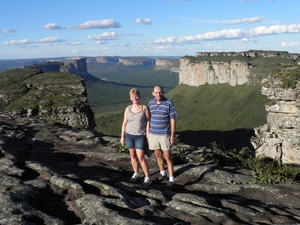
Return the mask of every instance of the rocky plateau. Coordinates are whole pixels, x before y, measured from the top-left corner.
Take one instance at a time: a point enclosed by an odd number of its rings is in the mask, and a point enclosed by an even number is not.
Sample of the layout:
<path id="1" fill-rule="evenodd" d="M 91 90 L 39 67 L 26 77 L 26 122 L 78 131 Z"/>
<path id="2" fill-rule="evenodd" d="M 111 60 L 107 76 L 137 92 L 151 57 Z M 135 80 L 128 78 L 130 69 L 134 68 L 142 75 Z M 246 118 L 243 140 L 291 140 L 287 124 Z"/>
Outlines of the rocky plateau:
<path id="1" fill-rule="evenodd" d="M 73 74 L 83 75 L 87 80 L 86 59 L 80 59 L 65 66 L 60 63 L 52 64 L 58 73 L 52 73 L 48 64 L 41 68 L 35 67 L 18 74 L 5 73 L 2 78 L 2 88 L 0 92 L 1 113 L 0 120 L 0 224 L 6 225 L 61 224 L 95 225 L 100 224 L 144 224 L 179 225 L 217 224 L 221 225 L 242 224 L 300 224 L 300 190 L 298 184 L 284 184 L 262 185 L 256 184 L 252 171 L 238 167 L 228 158 L 224 156 L 222 166 L 211 160 L 212 149 L 182 145 L 173 146 L 172 151 L 176 183 L 171 189 L 156 180 L 159 172 L 154 155 L 147 157 L 153 182 L 149 187 L 141 188 L 142 178 L 136 183 L 129 182 L 132 170 L 128 153 L 118 153 L 119 138 L 106 136 L 93 132 L 95 124 L 92 112 L 88 104 L 83 78 Z M 278 88 L 278 80 L 267 79 L 262 82 L 262 93 L 272 100 L 272 104 L 266 105 L 268 113 L 268 124 L 257 130 L 256 153 L 267 154 L 284 162 L 297 164 L 299 160 L 298 134 L 299 128 L 299 83 L 294 90 Z M 185 61 L 186 67 L 181 64 L 179 73 L 183 73 L 187 68 L 191 68 L 189 80 L 202 80 L 193 72 L 206 68 L 203 79 L 210 80 L 215 84 L 221 81 L 232 85 L 249 84 L 250 76 L 246 69 L 252 67 L 248 64 L 210 62 L 209 65 L 192 64 Z M 175 66 L 166 61 L 160 61 L 160 66 Z M 64 76 L 59 85 L 55 80 L 60 76 Z M 245 71 L 244 76 L 236 76 L 240 70 Z M 42 68 L 47 69 L 50 73 L 46 72 L 42 73 Z M 246 59 L 257 55 L 245 55 Z M 7 109 L 16 106 L 12 112 Z M 265 57 L 276 57 L 268 54 Z M 63 85 L 69 89 L 61 89 Z M 62 94 L 61 90 L 69 90 Z M 287 57 L 291 55 L 280 53 Z M 294 57 L 288 60 L 298 60 Z M 199 53 L 201 57 L 208 57 Z M 133 63 L 128 60 L 124 63 Z"/>
<path id="2" fill-rule="evenodd" d="M 0 120 L 0 196 L 0 224 L 7 225 L 21 224 L 25 225 L 40 224 L 82 224 L 86 225 L 99 224 L 144 224 L 178 225 L 193 224 L 225 224 L 300 224 L 300 192 L 299 185 L 286 184 L 276 185 L 260 185 L 254 184 L 254 179 L 251 175 L 251 171 L 232 166 L 217 166 L 209 161 L 197 163 L 194 159 L 205 150 L 188 146 L 174 146 L 173 153 L 176 184 L 172 189 L 168 189 L 165 183 L 156 183 L 156 178 L 159 172 L 154 155 L 147 158 L 150 168 L 150 175 L 154 181 L 148 188 L 141 188 L 142 179 L 135 183 L 128 182 L 132 172 L 128 153 L 118 153 L 119 138 L 104 136 L 85 130 L 75 130 L 65 125 L 53 126 L 41 120 L 14 115 L 7 113 L 0 113 Z M 178 159 L 178 148 L 184 153 Z"/>

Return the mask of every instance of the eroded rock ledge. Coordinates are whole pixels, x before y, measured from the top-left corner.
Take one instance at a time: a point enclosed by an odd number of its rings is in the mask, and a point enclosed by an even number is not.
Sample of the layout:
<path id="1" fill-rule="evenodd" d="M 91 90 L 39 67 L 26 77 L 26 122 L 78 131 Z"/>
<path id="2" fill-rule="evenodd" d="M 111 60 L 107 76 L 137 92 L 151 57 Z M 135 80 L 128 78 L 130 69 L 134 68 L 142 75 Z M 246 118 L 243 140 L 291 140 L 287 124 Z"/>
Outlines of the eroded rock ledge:
<path id="1" fill-rule="evenodd" d="M 45 120 L 52 124 L 60 123 L 79 129 L 94 129 L 96 125 L 94 120 L 94 116 L 91 108 L 88 102 L 84 80 L 79 76 L 73 74 L 60 72 L 50 72 L 44 73 L 39 69 L 34 69 L 25 68 L 6 71 L 0 74 L 1 83 L 0 86 L 0 112 L 12 112 L 17 115 L 23 115 L 29 117 L 37 117 Z"/>
<path id="2" fill-rule="evenodd" d="M 75 131 L 63 126 L 52 126 L 40 120 L 1 113 L 0 119 L 0 224 L 86 224 L 180 224 L 295 224 L 300 223 L 300 194 L 299 185 L 255 185 L 250 171 L 230 166 L 219 167 L 207 162 L 197 163 L 192 159 L 198 156 L 203 150 L 188 147 L 180 157 L 186 160 L 175 161 L 175 176 L 176 184 L 172 190 L 167 190 L 165 184 L 154 183 L 148 188 L 144 189 L 140 187 L 141 180 L 136 184 L 128 183 L 129 178 L 132 174 L 129 154 L 116 153 L 116 148 L 119 144 L 119 139 L 112 137 L 102 137 L 90 131 Z M 148 158 L 151 178 L 155 179 L 159 172 L 154 156 Z M 184 148 L 184 146 L 175 146 L 173 157 L 177 155 L 176 148 Z"/>
<path id="3" fill-rule="evenodd" d="M 265 105 L 266 111 L 268 112 L 267 119 L 268 123 L 255 129 L 255 136 L 252 140 L 252 143 L 256 150 L 257 155 L 262 155 L 277 159 L 284 163 L 299 164 L 300 158 L 300 100 L 299 96 L 300 92 L 300 84 L 298 81 L 295 88 L 281 88 L 282 80 L 274 77 L 270 77 L 263 80 L 262 94 L 266 95 L 269 99 L 269 103 Z"/>

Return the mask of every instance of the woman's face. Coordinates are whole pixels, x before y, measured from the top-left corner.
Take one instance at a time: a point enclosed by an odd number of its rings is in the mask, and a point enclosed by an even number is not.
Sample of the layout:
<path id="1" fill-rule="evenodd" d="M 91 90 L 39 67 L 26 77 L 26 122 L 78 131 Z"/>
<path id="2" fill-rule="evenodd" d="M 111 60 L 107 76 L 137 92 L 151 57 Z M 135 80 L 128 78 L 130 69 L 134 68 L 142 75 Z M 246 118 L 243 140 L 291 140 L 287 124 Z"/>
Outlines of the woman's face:
<path id="1" fill-rule="evenodd" d="M 141 98 L 137 95 L 130 95 L 130 99 L 132 102 L 133 103 L 139 103 L 139 99 Z"/>

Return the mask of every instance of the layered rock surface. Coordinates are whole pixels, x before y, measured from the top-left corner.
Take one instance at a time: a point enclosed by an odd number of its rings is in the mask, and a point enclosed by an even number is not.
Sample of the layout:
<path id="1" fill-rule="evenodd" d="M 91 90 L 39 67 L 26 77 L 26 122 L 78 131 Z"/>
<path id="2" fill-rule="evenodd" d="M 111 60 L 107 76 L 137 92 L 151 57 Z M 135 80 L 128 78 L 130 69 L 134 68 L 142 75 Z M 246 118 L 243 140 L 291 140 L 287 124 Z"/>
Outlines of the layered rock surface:
<path id="1" fill-rule="evenodd" d="M 300 160 L 300 101 L 299 97 L 300 93 L 300 83 L 298 82 L 295 88 L 281 88 L 282 80 L 271 77 L 263 81 L 262 94 L 266 95 L 270 101 L 265 107 L 267 112 L 268 112 L 267 119 L 268 124 L 255 129 L 255 136 L 252 141 L 253 145 L 256 149 L 257 155 L 266 156 L 280 160 L 284 163 L 299 164 Z"/>
<path id="2" fill-rule="evenodd" d="M 203 153 L 203 149 L 195 149 L 189 146 L 175 146 L 173 153 L 176 185 L 171 189 L 167 189 L 165 183 L 154 183 L 144 189 L 140 187 L 142 179 L 135 183 L 127 182 L 132 174 L 129 155 L 125 153 L 117 153 L 116 149 L 119 144 L 119 138 L 100 136 L 89 131 L 75 131 L 63 126 L 51 126 L 44 122 L 36 119 L 19 117 L 4 113 L 0 115 L 0 211 L 0 224 L 22 224 L 26 225 L 39 224 L 167 224 L 288 224 L 300 224 L 300 191 L 298 185 L 256 185 L 250 171 L 227 165 L 222 167 L 214 165 L 209 160 L 198 164 L 195 159 Z M 150 176 L 155 180 L 159 172 L 154 156 L 147 158 L 150 168 Z M 183 152 L 177 161 L 178 152 Z"/>

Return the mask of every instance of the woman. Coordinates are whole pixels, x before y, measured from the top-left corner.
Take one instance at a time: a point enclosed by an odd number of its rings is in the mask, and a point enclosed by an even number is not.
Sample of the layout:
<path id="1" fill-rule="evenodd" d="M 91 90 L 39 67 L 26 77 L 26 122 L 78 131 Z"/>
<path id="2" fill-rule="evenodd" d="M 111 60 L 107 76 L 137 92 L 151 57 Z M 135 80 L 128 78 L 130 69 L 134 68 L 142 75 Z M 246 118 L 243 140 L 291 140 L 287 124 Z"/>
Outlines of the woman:
<path id="1" fill-rule="evenodd" d="M 129 91 L 130 100 L 132 101 L 132 105 L 127 106 L 124 113 L 124 118 L 122 126 L 121 138 L 120 141 L 121 145 L 126 145 L 126 148 L 128 148 L 130 154 L 132 167 L 134 171 L 134 173 L 130 180 L 132 182 L 134 182 L 140 178 L 138 171 L 139 166 L 138 163 L 139 161 L 145 176 L 142 186 L 149 186 L 152 182 L 151 178 L 149 177 L 149 173 L 148 164 L 144 157 L 144 143 L 146 140 L 146 132 L 149 125 L 150 114 L 148 108 L 144 105 L 140 105 L 140 92 L 134 88 Z"/>

